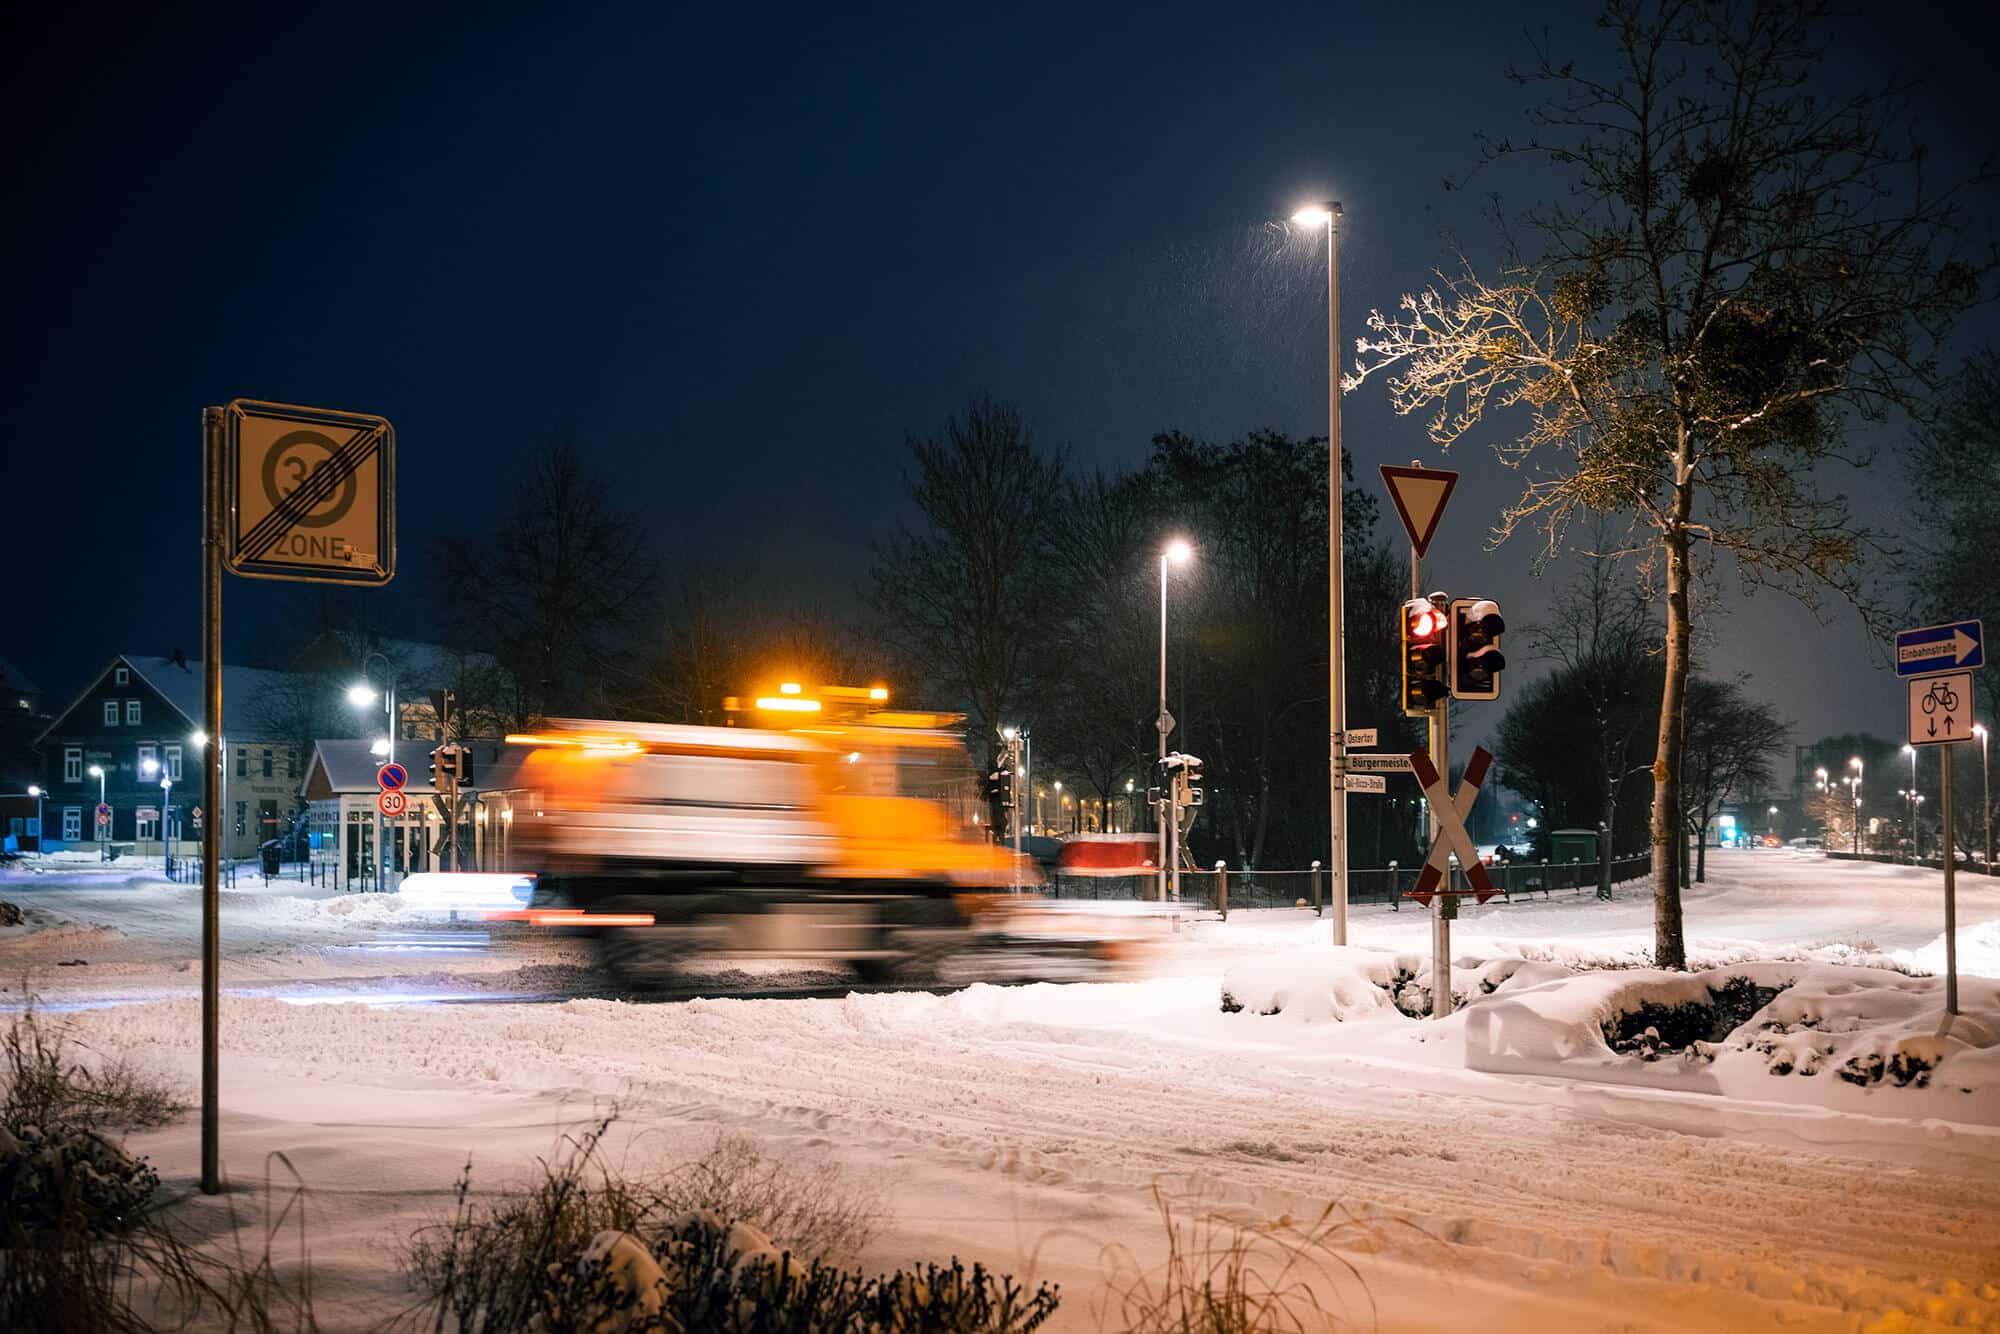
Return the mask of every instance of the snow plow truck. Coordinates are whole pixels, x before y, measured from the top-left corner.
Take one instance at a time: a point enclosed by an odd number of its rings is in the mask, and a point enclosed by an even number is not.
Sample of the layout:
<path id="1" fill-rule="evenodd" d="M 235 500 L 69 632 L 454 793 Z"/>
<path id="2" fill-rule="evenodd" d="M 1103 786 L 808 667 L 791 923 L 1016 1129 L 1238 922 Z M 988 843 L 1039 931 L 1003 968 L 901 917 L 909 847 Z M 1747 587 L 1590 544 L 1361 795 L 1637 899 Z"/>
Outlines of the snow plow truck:
<path id="1" fill-rule="evenodd" d="M 970 942 L 981 913 L 1002 910 L 1000 896 L 1039 882 L 1033 868 L 987 838 L 976 824 L 977 779 L 962 738 L 963 715 L 890 710 L 885 687 L 808 687 L 788 681 L 767 695 L 725 700 L 726 727 L 554 719 L 506 741 L 522 749 L 517 786 L 533 795 L 511 830 L 520 862 L 539 876 L 532 906 L 507 916 L 590 932 L 606 969 L 630 986 L 671 986 L 688 960 L 705 954 L 843 962 L 865 982 L 923 985 L 936 980 L 939 965 Z"/>

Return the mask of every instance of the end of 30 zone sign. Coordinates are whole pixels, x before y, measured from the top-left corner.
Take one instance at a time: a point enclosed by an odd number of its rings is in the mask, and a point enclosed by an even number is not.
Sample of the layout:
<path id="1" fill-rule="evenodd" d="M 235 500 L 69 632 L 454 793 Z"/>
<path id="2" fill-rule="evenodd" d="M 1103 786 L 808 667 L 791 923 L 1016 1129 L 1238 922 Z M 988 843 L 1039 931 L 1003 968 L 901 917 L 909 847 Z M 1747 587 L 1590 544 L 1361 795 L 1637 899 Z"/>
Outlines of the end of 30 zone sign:
<path id="1" fill-rule="evenodd" d="M 237 399 L 224 410 L 223 470 L 224 562 L 236 574 L 254 577 L 380 585 L 394 577 L 394 429 L 386 419 L 374 415 Z"/>

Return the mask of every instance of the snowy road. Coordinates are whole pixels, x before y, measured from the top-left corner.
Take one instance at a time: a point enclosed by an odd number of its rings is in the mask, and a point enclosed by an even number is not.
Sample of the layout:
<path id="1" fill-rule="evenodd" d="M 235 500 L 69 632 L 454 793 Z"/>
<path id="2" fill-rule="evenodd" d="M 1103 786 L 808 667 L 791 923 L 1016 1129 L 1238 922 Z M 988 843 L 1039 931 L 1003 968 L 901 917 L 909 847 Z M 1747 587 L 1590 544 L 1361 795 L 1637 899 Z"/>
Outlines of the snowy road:
<path id="1" fill-rule="evenodd" d="M 783 1155 L 835 1158 L 884 1186 L 893 1201 L 870 1264 L 957 1253 L 1064 1283 L 1063 1329 L 1097 1329 L 1108 1245 L 1155 1255 L 1154 1187 L 1248 1222 L 1314 1218 L 1330 1205 L 1355 1219 L 1346 1250 L 1366 1287 L 1338 1286 L 1347 1314 L 1365 1327 L 1372 1301 L 1383 1329 L 2000 1328 L 2000 1133 L 1985 1125 L 1468 1071 L 1462 1041 L 1398 1017 L 1323 1026 L 1218 1010 L 1220 973 L 1259 952 L 1325 938 L 1309 915 L 1273 912 L 1195 928 L 1146 981 L 795 1000 L 707 999 L 651 1006 L 592 999 L 406 1007 L 293 1005 L 270 995 L 234 997 L 224 1010 L 225 1159 L 246 1177 L 268 1150 L 284 1149 L 314 1186 L 324 1238 L 313 1243 L 332 1329 L 388 1312 L 401 1300 L 378 1268 L 384 1230 L 434 1205 L 467 1150 L 506 1173 L 549 1150 L 559 1128 L 615 1103 L 633 1155 L 693 1153 L 718 1128 L 743 1129 Z M 538 942 L 533 958 L 448 946 L 379 905 L 245 903 L 228 983 L 353 1000 L 365 988 L 561 995 L 578 977 L 572 942 Z M 1713 959 L 1828 948 L 1920 959 L 1937 937 L 1935 874 L 1772 854 L 1710 855 L 1714 884 L 1688 904 L 1694 954 Z M 93 1045 L 132 1050 L 192 1081 L 197 1005 L 185 992 L 157 1000 L 146 987 L 186 988 L 181 918 L 135 912 L 104 945 L 102 964 L 63 970 L 46 995 L 129 992 L 129 1003 L 73 1016 Z M 1633 892 L 1618 900 L 1519 904 L 1467 914 L 1460 947 L 1615 959 L 1646 944 L 1651 905 Z M 1424 920 L 1370 909 L 1354 925 L 1362 943 L 1417 948 Z M 136 1138 L 183 1185 L 194 1160 L 190 1125 Z M 1967 931 L 2000 921 L 2000 892 L 1978 883 L 1963 893 Z M 0 964 L 43 953 L 0 939 Z M 63 926 L 62 949 L 91 947 Z"/>

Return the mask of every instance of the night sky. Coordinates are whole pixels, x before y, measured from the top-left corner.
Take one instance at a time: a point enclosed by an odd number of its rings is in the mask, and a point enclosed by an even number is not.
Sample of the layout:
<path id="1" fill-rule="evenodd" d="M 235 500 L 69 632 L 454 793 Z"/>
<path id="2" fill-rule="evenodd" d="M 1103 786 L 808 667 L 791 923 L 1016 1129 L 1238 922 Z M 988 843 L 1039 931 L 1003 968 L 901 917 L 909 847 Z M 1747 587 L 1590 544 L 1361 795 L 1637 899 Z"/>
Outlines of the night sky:
<path id="1" fill-rule="evenodd" d="M 421 638 L 432 597 L 424 547 L 435 530 L 488 530 L 518 456 L 553 438 L 573 439 L 646 517 L 669 572 L 703 561 L 770 593 L 852 605 L 871 542 L 902 518 L 901 445 L 983 391 L 1019 404 L 1042 439 L 1087 466 L 1136 467 L 1163 428 L 1226 439 L 1259 427 L 1324 432 L 1323 259 L 1275 223 L 1302 201 L 1341 198 L 1344 332 L 1421 281 L 1455 238 L 1477 257 L 1493 250 L 1479 191 L 1525 206 L 1546 183 L 1517 168 L 1447 191 L 1476 161 L 1475 131 L 1519 132 L 1521 96 L 1500 70 L 1545 23 L 1559 49 L 1587 53 L 1594 36 L 1575 6 L 1166 6 L 1103 10 L 923 6 L 865 13 L 779 7 L 578 6 L 531 15 L 268 5 L 228 17 L 70 8 L 4 19 L 11 168 L 4 436 L 13 564 L 4 648 L 59 707 L 111 653 L 198 652 L 199 408 L 240 395 L 383 413 L 398 427 L 402 573 L 388 590 L 362 594 L 391 629 Z M 1781 599 L 1732 597 L 1711 668 L 1749 672 L 1807 738 L 1859 726 L 1895 731 L 1902 697 L 1850 616 L 1824 630 Z M 1845 43 L 1831 66 L 1921 74 L 1924 135 L 1950 161 L 1987 146 L 1984 60 L 1994 34 L 1906 9 Z M 1545 596 L 1525 545 L 1485 553 L 1482 539 L 1513 478 L 1484 449 L 1458 449 L 1449 462 L 1464 471 L 1426 585 L 1501 597 L 1515 625 L 1534 619 Z M 282 637 L 314 615 L 315 589 L 231 580 L 225 594 L 231 659 L 282 661 Z M 1345 433 L 1359 468 L 1440 456 L 1372 383 L 1346 399 Z M 1892 458 L 1856 483 L 1871 520 L 1894 524 L 1911 502 Z"/>

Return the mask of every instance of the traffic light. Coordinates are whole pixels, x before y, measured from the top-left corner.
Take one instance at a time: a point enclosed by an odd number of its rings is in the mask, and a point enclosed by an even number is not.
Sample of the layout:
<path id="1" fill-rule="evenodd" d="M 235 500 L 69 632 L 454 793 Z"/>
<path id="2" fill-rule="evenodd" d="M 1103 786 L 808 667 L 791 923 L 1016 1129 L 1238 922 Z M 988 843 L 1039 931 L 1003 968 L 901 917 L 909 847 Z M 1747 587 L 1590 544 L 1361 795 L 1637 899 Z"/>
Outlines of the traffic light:
<path id="1" fill-rule="evenodd" d="M 1500 692 L 1500 675 L 1506 664 L 1499 645 L 1505 626 L 1498 604 L 1489 599 L 1455 599 L 1451 605 L 1450 630 L 1451 694 L 1456 699 L 1496 700 Z"/>
<path id="2" fill-rule="evenodd" d="M 440 792 L 444 791 L 441 779 L 445 777 L 444 760 L 441 747 L 430 751 L 430 784 L 433 791 Z"/>
<path id="3" fill-rule="evenodd" d="M 989 826 L 995 838 L 1004 839 L 1011 825 L 1011 813 L 1014 801 L 1014 775 L 1010 768 L 994 768 L 986 776 L 984 782 L 984 797 L 989 809 Z"/>
<path id="4" fill-rule="evenodd" d="M 1198 785 L 1203 779 L 1203 761 L 1197 757 L 1187 756 L 1184 763 L 1186 803 L 1190 806 L 1200 806 L 1204 799 L 1203 789 Z"/>
<path id="5" fill-rule="evenodd" d="M 1402 648 L 1402 700 L 1405 714 L 1427 714 L 1447 692 L 1447 645 L 1449 618 L 1445 611 L 1427 599 L 1419 598 L 1404 603 L 1401 614 Z"/>
<path id="6" fill-rule="evenodd" d="M 471 747 L 461 743 L 456 750 L 456 782 L 460 787 L 472 786 L 474 778 L 474 759 Z"/>

